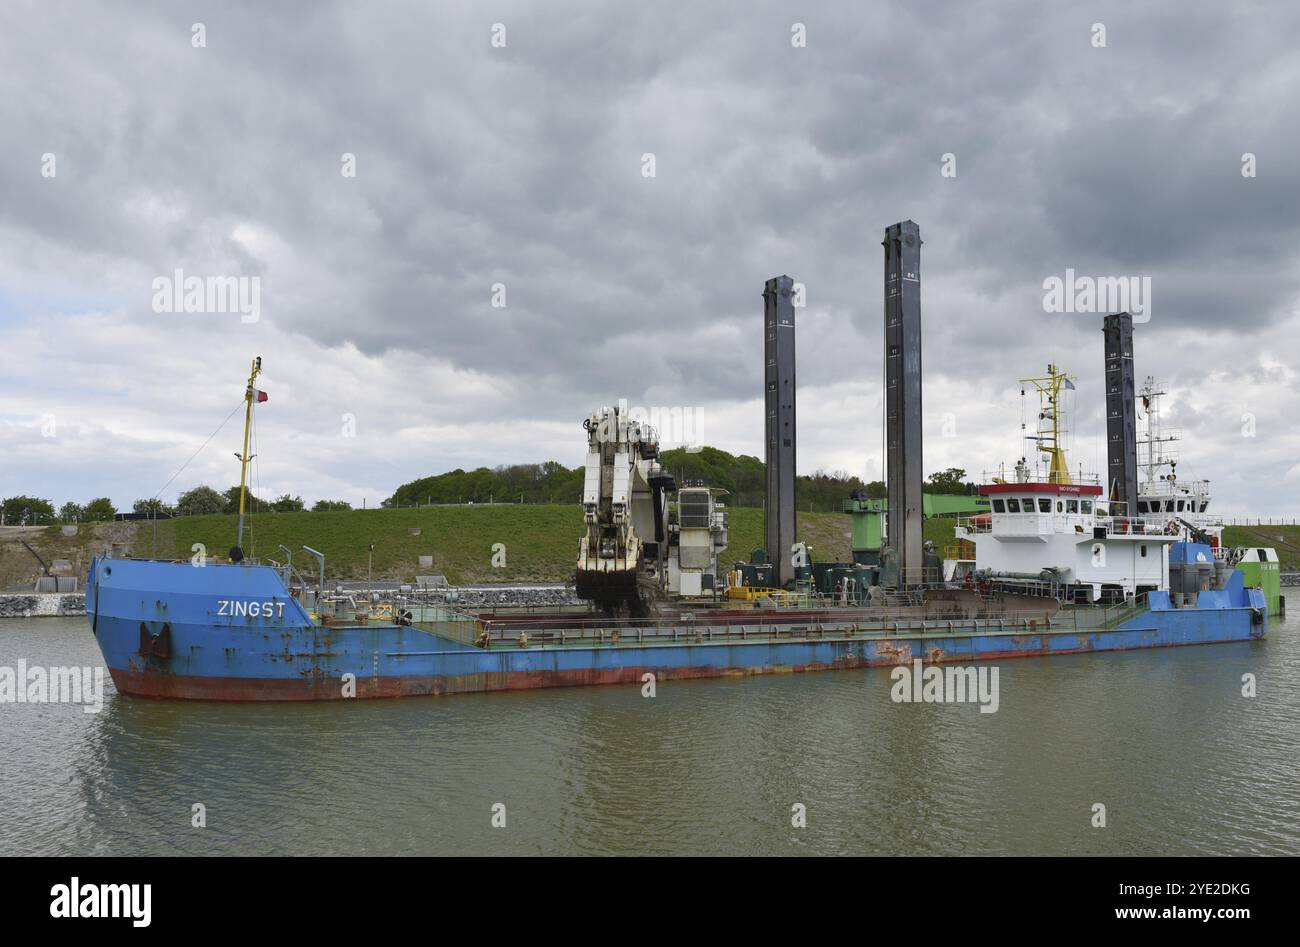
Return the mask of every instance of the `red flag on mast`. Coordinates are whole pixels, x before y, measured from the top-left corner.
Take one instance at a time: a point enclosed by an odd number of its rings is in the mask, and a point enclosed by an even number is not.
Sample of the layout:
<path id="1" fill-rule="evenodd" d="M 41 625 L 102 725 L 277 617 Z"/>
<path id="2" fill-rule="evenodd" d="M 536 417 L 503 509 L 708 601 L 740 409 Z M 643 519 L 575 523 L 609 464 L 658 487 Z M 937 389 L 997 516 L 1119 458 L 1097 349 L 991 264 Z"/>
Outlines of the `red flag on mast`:
<path id="1" fill-rule="evenodd" d="M 257 403 L 262 403 L 268 401 L 268 396 L 266 392 L 258 389 L 254 389 Z"/>

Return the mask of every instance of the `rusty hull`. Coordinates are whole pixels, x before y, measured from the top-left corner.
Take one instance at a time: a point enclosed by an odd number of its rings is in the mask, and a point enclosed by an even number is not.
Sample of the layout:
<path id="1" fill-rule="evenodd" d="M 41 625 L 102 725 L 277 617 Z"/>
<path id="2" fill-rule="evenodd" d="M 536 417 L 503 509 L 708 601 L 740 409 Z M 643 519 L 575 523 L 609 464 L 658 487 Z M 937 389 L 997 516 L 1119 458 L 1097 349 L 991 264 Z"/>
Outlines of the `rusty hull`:
<path id="1" fill-rule="evenodd" d="M 838 622 L 786 623 L 784 628 L 755 622 L 754 614 L 721 615 L 684 633 L 678 628 L 642 633 L 549 635 L 534 626 L 516 638 L 470 639 L 448 628 L 382 624 L 320 626 L 291 598 L 274 569 L 257 566 L 192 566 L 139 560 L 97 561 L 88 578 L 87 618 L 119 692 L 146 697 L 244 701 L 320 700 L 435 695 L 640 682 L 647 673 L 660 681 L 906 665 L 918 658 L 928 663 L 967 662 L 1255 640 L 1267 632 L 1263 593 L 1236 585 L 1232 595 L 1201 594 L 1208 607 L 1173 608 L 1153 593 L 1157 606 L 1136 612 L 1112 627 L 1082 629 L 1025 619 L 992 626 L 961 617 L 932 622 L 923 612 L 905 621 L 870 627 L 844 612 Z"/>

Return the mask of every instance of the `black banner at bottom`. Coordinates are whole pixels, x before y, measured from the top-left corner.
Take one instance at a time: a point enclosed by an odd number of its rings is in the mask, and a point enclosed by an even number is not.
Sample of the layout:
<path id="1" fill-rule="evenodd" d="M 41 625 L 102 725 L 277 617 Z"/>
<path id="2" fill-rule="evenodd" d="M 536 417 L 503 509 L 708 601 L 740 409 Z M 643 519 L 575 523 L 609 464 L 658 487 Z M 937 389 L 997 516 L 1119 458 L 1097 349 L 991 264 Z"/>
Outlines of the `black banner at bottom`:
<path id="1" fill-rule="evenodd" d="M 201 933 L 206 936 L 250 932 L 322 933 L 404 931 L 437 915 L 440 923 L 454 922 L 458 913 L 490 922 L 496 934 L 512 925 L 534 931 L 547 915 L 533 912 L 580 908 L 584 923 L 660 919 L 688 903 L 725 905 L 718 922 L 732 928 L 778 921 L 783 913 L 806 921 L 810 911 L 870 912 L 884 928 L 915 929 L 920 909 L 926 924 L 966 923 L 996 906 L 997 930 L 1068 930 L 1095 926 L 1185 930 L 1191 926 L 1228 935 L 1256 921 L 1283 921 L 1282 895 L 1296 869 L 1295 858 L 986 858 L 700 859 L 568 859 L 562 864 L 543 864 L 551 859 L 499 859 L 75 858 L 4 859 L 3 910 L 7 923 L 65 926 L 73 934 Z"/>

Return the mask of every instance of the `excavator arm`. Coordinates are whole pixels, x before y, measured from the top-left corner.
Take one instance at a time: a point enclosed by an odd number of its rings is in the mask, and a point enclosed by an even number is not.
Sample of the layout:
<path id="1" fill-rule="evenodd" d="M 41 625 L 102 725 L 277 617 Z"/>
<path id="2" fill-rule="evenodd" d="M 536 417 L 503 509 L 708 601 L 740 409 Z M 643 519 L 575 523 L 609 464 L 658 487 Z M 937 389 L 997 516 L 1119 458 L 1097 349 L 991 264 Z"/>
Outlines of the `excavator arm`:
<path id="1" fill-rule="evenodd" d="M 621 407 L 603 407 L 583 422 L 588 438 L 583 500 L 586 534 L 581 540 L 575 574 L 576 593 L 609 609 L 636 608 L 642 597 L 642 585 L 646 579 L 657 581 L 661 567 L 664 510 L 666 503 L 664 475 L 658 463 L 658 434 L 646 423 L 629 417 Z"/>

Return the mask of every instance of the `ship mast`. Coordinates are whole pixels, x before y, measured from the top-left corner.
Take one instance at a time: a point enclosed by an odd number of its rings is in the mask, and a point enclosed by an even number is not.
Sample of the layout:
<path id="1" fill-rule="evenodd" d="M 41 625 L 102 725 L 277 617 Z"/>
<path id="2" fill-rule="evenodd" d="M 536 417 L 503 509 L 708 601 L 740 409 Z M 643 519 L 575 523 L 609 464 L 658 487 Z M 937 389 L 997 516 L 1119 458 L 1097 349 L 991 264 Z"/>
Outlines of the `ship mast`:
<path id="1" fill-rule="evenodd" d="M 1168 465 L 1171 479 L 1175 474 L 1177 461 L 1176 450 L 1163 446 L 1175 443 L 1182 438 L 1179 431 L 1162 431 L 1160 416 L 1160 398 L 1166 394 L 1162 387 L 1152 376 L 1148 376 L 1145 385 L 1139 395 L 1146 417 L 1145 430 L 1139 444 L 1139 465 L 1146 467 L 1146 484 L 1150 485 L 1166 478 L 1157 472 Z"/>
<path id="2" fill-rule="evenodd" d="M 1026 435 L 1026 439 L 1035 441 L 1039 451 L 1050 458 L 1048 482 L 1059 484 L 1071 484 L 1062 436 L 1066 433 L 1061 416 L 1062 405 L 1061 394 L 1064 389 L 1074 389 L 1073 377 L 1060 370 L 1055 364 L 1048 364 L 1048 374 L 1042 377 L 1019 379 L 1022 385 L 1033 384 L 1041 397 L 1036 434 Z M 1022 386 L 1022 397 L 1026 393 Z"/>
<path id="3" fill-rule="evenodd" d="M 253 405 L 257 395 L 255 381 L 261 370 L 261 357 L 257 356 L 253 360 L 245 394 L 246 406 L 246 413 L 242 453 L 237 455 L 241 462 L 241 474 L 238 521 L 237 526 L 237 543 L 231 551 L 231 559 L 237 562 L 243 560 L 242 539 L 244 527 L 247 474 L 248 465 L 251 458 L 249 454 L 249 442 Z"/>

